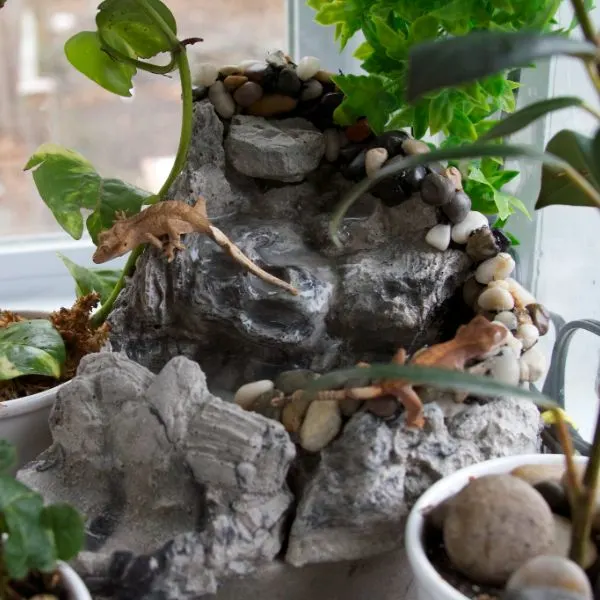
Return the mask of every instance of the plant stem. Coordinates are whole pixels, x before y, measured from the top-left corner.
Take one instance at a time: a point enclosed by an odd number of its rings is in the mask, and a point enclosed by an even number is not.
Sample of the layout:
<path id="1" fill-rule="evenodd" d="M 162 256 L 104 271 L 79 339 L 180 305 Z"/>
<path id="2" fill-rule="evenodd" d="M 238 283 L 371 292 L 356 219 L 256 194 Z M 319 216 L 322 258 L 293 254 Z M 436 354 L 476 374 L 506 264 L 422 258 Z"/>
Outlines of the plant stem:
<path id="1" fill-rule="evenodd" d="M 577 494 L 572 494 L 575 500 L 572 504 L 573 524 L 570 553 L 569 558 L 584 568 L 585 548 L 590 539 L 593 516 L 595 511 L 597 483 L 600 470 L 600 413 L 599 411 L 590 455 L 583 478 L 583 489 Z"/>
<path id="2" fill-rule="evenodd" d="M 158 193 L 148 204 L 152 204 L 164 198 L 173 183 L 182 170 L 185 164 L 192 136 L 193 114 L 193 100 L 191 76 L 187 55 L 184 47 L 180 46 L 173 52 L 179 69 L 183 100 L 181 132 L 178 150 L 171 170 L 169 174 Z M 91 322 L 94 327 L 102 325 L 110 313 L 118 296 L 125 285 L 126 278 L 132 275 L 137 260 L 141 254 L 144 246 L 138 246 L 131 253 L 123 270 L 108 299 L 92 317 Z"/>
<path id="3" fill-rule="evenodd" d="M 182 116 L 181 131 L 179 145 L 177 152 L 171 171 L 158 194 L 157 200 L 163 198 L 168 192 L 171 186 L 184 167 L 192 137 L 193 113 L 193 95 L 190 69 L 186 51 L 182 46 L 177 52 L 177 63 L 180 75 L 180 80 L 182 91 Z"/>
<path id="4" fill-rule="evenodd" d="M 581 104 L 581 108 L 588 112 L 591 115 L 600 121 L 600 111 L 592 106 L 586 103 Z"/>
<path id="5" fill-rule="evenodd" d="M 125 266 L 110 295 L 107 299 L 91 318 L 90 320 L 93 327 L 96 328 L 102 325 L 110 313 L 118 296 L 125 284 L 125 279 L 132 274 L 138 258 L 141 254 L 144 247 L 140 245 L 131 252 Z"/>
<path id="6" fill-rule="evenodd" d="M 571 3 L 580 26 L 587 40 L 597 45 L 596 34 L 592 23 L 586 10 L 583 0 L 571 0 Z"/>

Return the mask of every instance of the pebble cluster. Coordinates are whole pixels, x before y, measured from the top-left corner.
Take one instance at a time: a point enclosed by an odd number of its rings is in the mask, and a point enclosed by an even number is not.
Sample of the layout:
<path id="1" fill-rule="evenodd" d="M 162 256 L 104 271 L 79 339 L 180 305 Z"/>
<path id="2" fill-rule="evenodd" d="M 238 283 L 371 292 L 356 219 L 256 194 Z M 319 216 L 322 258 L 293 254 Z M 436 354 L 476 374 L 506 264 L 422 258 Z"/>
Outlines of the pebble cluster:
<path id="1" fill-rule="evenodd" d="M 194 95 L 197 100 L 208 98 L 221 118 L 228 120 L 238 113 L 268 118 L 301 117 L 307 119 L 323 133 L 325 141 L 325 157 L 328 162 L 335 163 L 344 177 L 354 182 L 373 175 L 381 168 L 405 156 L 429 152 L 431 147 L 402 130 L 389 131 L 376 135 L 372 132 L 366 119 L 362 118 L 351 126 L 341 127 L 334 122 L 334 111 L 343 101 L 344 95 L 331 80 L 332 73 L 321 69 L 319 58 L 307 56 L 295 63 L 281 51 L 268 54 L 265 60 L 248 60 L 236 65 L 216 66 L 205 62 L 193 66 Z M 471 200 L 463 189 L 461 172 L 455 167 L 444 168 L 439 162 L 404 170 L 374 186 L 370 192 L 390 208 L 396 206 L 418 192 L 424 202 L 437 208 L 440 223 L 432 228 L 426 235 L 427 244 L 440 251 L 448 249 L 452 242 L 459 245 L 470 244 L 475 253 L 486 253 L 486 248 L 476 248 L 476 243 L 470 241 L 471 233 L 489 224 L 484 214 L 471 210 Z M 510 244 L 508 238 L 498 229 L 493 229 L 496 243 L 506 250 Z"/>
<path id="2" fill-rule="evenodd" d="M 506 326 L 509 331 L 508 345 L 512 350 L 515 358 L 509 357 L 506 352 L 474 366 L 471 371 L 489 374 L 501 381 L 515 385 L 521 382 L 534 382 L 542 376 L 546 368 L 546 357 L 537 344 L 539 338 L 548 332 L 550 324 L 550 316 L 548 310 L 528 291 L 511 276 L 515 268 L 515 261 L 509 253 L 501 251 L 502 247 L 488 224 L 478 228 L 469 234 L 466 251 L 476 264 L 475 271 L 463 286 L 463 299 L 474 312 L 482 314 L 492 321 Z"/>
<path id="3" fill-rule="evenodd" d="M 470 198 L 463 189 L 461 172 L 456 168 L 434 163 L 405 170 L 376 184 L 370 191 L 386 206 L 394 207 L 417 193 L 425 204 L 435 207 L 438 221 L 425 235 L 425 242 L 441 253 L 451 246 L 461 246 L 474 263 L 474 272 L 463 288 L 464 301 L 476 312 L 507 327 L 510 333 L 506 345 L 496 354 L 469 368 L 472 372 L 485 374 L 509 384 L 535 381 L 541 377 L 546 367 L 544 355 L 537 346 L 538 338 L 548 332 L 549 312 L 511 277 L 516 264 L 508 251 L 511 240 L 499 229 L 493 228 L 485 215 L 472 209 Z M 235 122 L 234 115 L 249 115 L 283 122 L 298 117 L 306 119 L 323 135 L 325 160 L 334 165 L 347 180 L 355 181 L 374 176 L 382 167 L 409 155 L 430 152 L 430 147 L 401 130 L 389 131 L 375 136 L 365 118 L 343 128 L 334 121 L 334 112 L 345 97 L 332 80 L 332 74 L 322 69 L 316 57 L 304 57 L 296 63 L 281 51 L 269 53 L 264 60 L 248 60 L 236 65 L 217 66 L 203 62 L 193 66 L 194 95 L 197 100 L 208 99 L 223 120 Z M 357 410 L 368 410 L 383 417 L 395 414 L 399 404 L 392 398 L 343 406 L 336 402 L 292 403 L 282 408 L 274 407 L 270 400 L 282 393 L 288 395 L 304 386 L 308 380 L 319 375 L 308 371 L 283 372 L 277 380 L 247 383 L 236 393 L 236 401 L 246 408 L 280 420 L 305 450 L 318 451 L 336 437 L 343 425 L 344 420 Z"/>
<path id="4" fill-rule="evenodd" d="M 472 479 L 463 489 L 427 513 L 427 520 L 434 529 L 441 530 L 444 548 L 452 567 L 469 579 L 481 593 L 481 585 L 500 587 L 505 591 L 501 598 L 553 598 L 557 595 L 536 594 L 540 588 L 553 588 L 571 593 L 575 599 L 586 600 L 593 598 L 592 586 L 586 572 L 568 559 L 572 524 L 563 465 L 538 465 L 532 464 L 516 468 L 508 474 L 487 475 Z M 589 572 L 599 559 L 597 546 L 590 536 L 585 550 L 584 567 Z M 596 517 L 593 534 L 599 533 L 600 499 L 599 493 L 596 500 Z M 582 474 L 582 465 L 577 467 Z"/>

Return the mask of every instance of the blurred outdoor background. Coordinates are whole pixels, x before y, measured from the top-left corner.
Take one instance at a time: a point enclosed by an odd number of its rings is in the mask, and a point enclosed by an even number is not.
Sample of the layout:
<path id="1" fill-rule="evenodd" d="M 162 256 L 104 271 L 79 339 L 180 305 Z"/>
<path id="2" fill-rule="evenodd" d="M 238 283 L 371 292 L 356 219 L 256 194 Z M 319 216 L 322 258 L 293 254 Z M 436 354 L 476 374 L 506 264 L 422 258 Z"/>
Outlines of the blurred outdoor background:
<path id="1" fill-rule="evenodd" d="M 158 189 L 174 155 L 179 137 L 180 113 L 180 90 L 178 80 L 139 72 L 134 80 L 135 94 L 134 99 L 123 99 L 104 90 L 80 74 L 67 62 L 63 50 L 64 42 L 77 31 L 93 29 L 98 0 L 9 0 L 0 13 L 0 183 L 0 243 L 9 236 L 32 235 L 62 231 L 38 195 L 30 174 L 22 170 L 28 158 L 41 143 L 52 141 L 76 150 L 85 156 L 103 176 L 118 177 L 154 192 Z M 261 58 L 272 48 L 284 49 L 286 37 L 285 0 L 168 0 L 178 22 L 180 39 L 193 36 L 203 37 L 205 41 L 191 50 L 200 60 L 220 64 L 230 64 L 249 58 Z"/>

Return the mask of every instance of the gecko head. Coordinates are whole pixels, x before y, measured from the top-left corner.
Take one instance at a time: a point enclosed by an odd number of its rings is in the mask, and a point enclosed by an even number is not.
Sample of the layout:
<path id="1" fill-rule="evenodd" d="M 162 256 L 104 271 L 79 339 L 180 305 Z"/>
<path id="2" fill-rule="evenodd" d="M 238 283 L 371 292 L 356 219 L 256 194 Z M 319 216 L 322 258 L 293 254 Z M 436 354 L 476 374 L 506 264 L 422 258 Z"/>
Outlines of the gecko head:
<path id="1" fill-rule="evenodd" d="M 98 233 L 98 242 L 96 250 L 93 255 L 92 259 L 95 264 L 99 264 L 118 257 L 122 256 L 132 249 L 126 227 L 117 222 L 113 226 L 110 230 L 105 231 Z"/>
<path id="2" fill-rule="evenodd" d="M 481 348 L 482 352 L 486 352 L 496 348 L 504 343 L 510 332 L 503 324 L 489 321 L 484 315 L 477 315 L 467 324 L 460 327 L 455 338 L 458 341 L 468 341 L 476 344 Z"/>

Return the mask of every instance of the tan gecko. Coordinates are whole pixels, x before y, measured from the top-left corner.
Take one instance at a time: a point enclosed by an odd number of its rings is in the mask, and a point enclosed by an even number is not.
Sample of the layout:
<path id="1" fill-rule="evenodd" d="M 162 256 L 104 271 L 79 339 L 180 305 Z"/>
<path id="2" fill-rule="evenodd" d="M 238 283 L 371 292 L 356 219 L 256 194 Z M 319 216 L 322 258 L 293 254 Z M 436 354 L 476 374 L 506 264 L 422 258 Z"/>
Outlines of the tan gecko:
<path id="1" fill-rule="evenodd" d="M 466 363 L 471 360 L 482 356 L 500 347 L 506 340 L 508 333 L 507 327 L 491 322 L 482 315 L 478 315 L 467 324 L 459 327 L 454 338 L 449 341 L 423 348 L 413 355 L 408 364 L 463 371 Z M 403 379 L 384 379 L 365 387 L 321 391 L 314 395 L 314 400 L 342 400 L 348 398 L 359 400 L 368 400 L 386 396 L 393 396 L 405 406 L 407 426 L 421 428 L 425 425 L 421 400 L 410 381 Z M 391 359 L 392 364 L 405 365 L 407 353 L 401 347 Z M 303 390 L 299 390 L 286 399 L 275 399 L 275 403 L 284 403 L 301 398 Z M 365 367 L 370 364 L 360 362 L 357 366 Z"/>
<path id="2" fill-rule="evenodd" d="M 161 201 L 130 217 L 126 217 L 122 214 L 118 216 L 116 221 L 110 229 L 100 232 L 98 236 L 98 245 L 93 257 L 94 263 L 99 264 L 123 255 L 144 243 L 150 243 L 164 252 L 170 263 L 174 258 L 174 251 L 186 249 L 180 240 L 180 235 L 195 232 L 206 234 L 229 254 L 237 262 L 249 271 L 266 282 L 284 289 L 296 296 L 299 291 L 288 283 L 268 273 L 253 262 L 221 231 L 210 223 L 206 210 L 206 203 L 204 197 L 199 197 L 194 207 L 182 201 Z M 168 235 L 168 239 L 165 243 L 160 238 Z"/>

